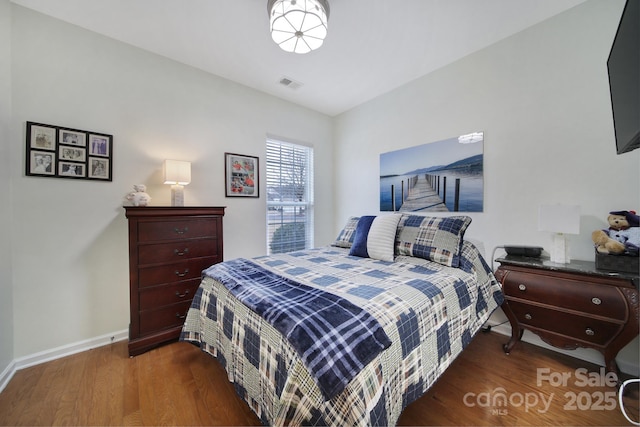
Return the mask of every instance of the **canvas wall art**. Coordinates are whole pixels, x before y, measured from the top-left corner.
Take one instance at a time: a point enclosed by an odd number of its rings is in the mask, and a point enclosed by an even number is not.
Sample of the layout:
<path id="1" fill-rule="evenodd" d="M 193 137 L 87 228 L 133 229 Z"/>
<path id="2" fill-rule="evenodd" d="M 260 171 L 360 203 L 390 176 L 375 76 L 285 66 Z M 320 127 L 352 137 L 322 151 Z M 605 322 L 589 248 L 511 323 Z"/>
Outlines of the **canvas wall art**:
<path id="1" fill-rule="evenodd" d="M 483 178 L 483 154 L 484 132 L 475 132 L 461 136 L 380 154 L 380 211 L 417 212 L 482 212 L 484 191 Z"/>

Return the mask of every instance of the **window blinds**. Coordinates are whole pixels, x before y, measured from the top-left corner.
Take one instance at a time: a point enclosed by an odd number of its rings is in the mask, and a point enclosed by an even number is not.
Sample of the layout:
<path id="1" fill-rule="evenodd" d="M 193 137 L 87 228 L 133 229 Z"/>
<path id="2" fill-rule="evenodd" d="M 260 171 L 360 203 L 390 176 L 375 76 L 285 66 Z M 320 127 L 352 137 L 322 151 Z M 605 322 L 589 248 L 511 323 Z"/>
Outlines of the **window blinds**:
<path id="1" fill-rule="evenodd" d="M 313 148 L 272 139 L 267 139 L 266 146 L 267 226 L 267 253 L 284 253 L 313 247 Z"/>

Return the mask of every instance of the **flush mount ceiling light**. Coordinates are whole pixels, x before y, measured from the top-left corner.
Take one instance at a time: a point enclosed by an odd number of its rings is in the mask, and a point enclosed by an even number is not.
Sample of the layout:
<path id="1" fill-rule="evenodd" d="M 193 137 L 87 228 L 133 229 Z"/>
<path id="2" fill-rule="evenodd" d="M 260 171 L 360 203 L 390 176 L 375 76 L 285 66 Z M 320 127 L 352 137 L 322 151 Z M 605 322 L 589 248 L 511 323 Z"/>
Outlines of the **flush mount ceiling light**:
<path id="1" fill-rule="evenodd" d="M 483 141 L 483 132 L 475 132 L 468 134 L 459 136 L 458 139 L 459 143 L 464 144 L 476 143 L 477 142 Z"/>
<path id="2" fill-rule="evenodd" d="M 270 27 L 272 38 L 284 51 L 302 54 L 307 53 L 322 46 L 327 31 L 329 12 L 329 5 L 327 0 L 268 0 L 268 10 L 270 18 Z"/>

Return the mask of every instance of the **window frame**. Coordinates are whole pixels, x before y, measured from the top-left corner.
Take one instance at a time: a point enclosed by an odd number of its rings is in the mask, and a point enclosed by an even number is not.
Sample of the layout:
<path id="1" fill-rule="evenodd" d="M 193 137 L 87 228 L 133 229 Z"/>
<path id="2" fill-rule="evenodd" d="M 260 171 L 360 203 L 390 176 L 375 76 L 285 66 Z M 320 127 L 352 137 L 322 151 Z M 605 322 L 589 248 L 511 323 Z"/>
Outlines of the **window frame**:
<path id="1" fill-rule="evenodd" d="M 289 141 L 274 137 L 267 137 L 266 141 L 265 172 L 265 181 L 267 197 L 266 206 L 266 214 L 267 254 L 281 253 L 310 248 L 314 247 L 314 173 L 313 146 Z M 284 238 L 279 250 L 273 250 L 273 238 L 281 227 L 287 224 L 304 224 L 304 246 L 300 246 L 300 226 L 286 226 L 288 232 L 284 229 L 279 232 L 281 236 L 297 236 L 288 241 Z M 301 170 L 305 172 L 299 182 L 295 182 Z M 292 156 L 283 160 L 283 155 L 288 152 Z"/>

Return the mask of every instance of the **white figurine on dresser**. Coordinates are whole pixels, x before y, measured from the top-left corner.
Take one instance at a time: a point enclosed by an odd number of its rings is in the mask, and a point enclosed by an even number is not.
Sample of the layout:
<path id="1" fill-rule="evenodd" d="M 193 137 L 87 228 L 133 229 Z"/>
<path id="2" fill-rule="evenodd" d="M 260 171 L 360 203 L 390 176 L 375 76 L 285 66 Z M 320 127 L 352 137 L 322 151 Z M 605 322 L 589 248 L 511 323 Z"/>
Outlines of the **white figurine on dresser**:
<path id="1" fill-rule="evenodd" d="M 134 191 L 127 194 L 126 199 L 130 201 L 134 206 L 147 206 L 151 200 L 151 198 L 146 192 L 146 186 L 142 184 L 138 184 L 134 185 Z"/>

